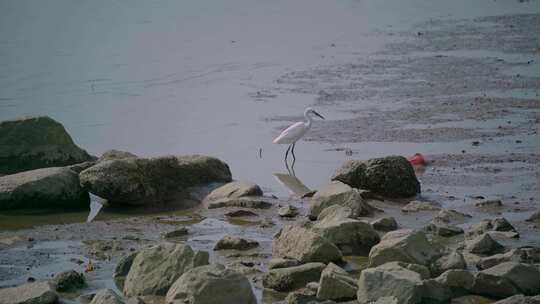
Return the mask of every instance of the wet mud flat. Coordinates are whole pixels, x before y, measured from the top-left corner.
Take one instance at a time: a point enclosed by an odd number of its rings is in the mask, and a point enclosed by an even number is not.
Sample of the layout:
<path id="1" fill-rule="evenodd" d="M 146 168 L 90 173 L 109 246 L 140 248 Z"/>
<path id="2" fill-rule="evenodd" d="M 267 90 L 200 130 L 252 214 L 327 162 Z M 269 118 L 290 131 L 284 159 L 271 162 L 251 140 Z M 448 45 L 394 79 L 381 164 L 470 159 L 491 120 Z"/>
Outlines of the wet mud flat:
<path id="1" fill-rule="evenodd" d="M 443 207 L 454 209 L 473 215 L 463 227 L 487 217 L 505 215 L 520 232 L 521 239 L 509 241 L 511 246 L 540 245 L 538 226 L 524 220 L 539 207 L 540 183 L 540 140 L 538 133 L 540 116 L 540 13 L 457 20 L 430 21 L 404 32 L 390 32 L 398 41 L 368 58 L 358 58 L 358 62 L 334 66 L 323 66 L 303 71 L 295 71 L 282 76 L 265 91 L 270 98 L 279 98 L 279 94 L 306 94 L 316 96 L 316 106 L 347 114 L 347 119 L 326 121 L 316 125 L 306 140 L 336 144 L 336 149 L 349 148 L 355 158 L 362 158 L 363 153 L 355 144 L 362 142 L 400 142 L 426 144 L 427 151 L 420 151 L 428 160 L 428 167 L 418 174 L 423 187 L 422 199 L 439 202 Z M 188 235 L 171 238 L 167 241 L 186 243 L 194 248 L 210 251 L 210 261 L 223 263 L 247 275 L 263 304 L 283 299 L 284 295 L 262 289 L 260 278 L 271 255 L 271 238 L 284 223 L 303 221 L 307 199 L 284 197 L 271 209 L 255 210 L 256 216 L 228 218 L 221 209 L 207 210 L 202 206 L 181 214 L 151 215 L 93 222 L 42 226 L 24 230 L 0 232 L 0 287 L 18 285 L 32 279 L 44 280 L 63 270 L 86 271 L 90 262 L 94 269 L 86 273 L 89 287 L 76 294 L 63 296 L 76 302 L 77 296 L 105 287 L 116 289 L 111 277 L 115 266 L 121 257 L 140 248 L 163 242 L 163 234 L 187 226 Z M 421 227 L 430 221 L 435 213 L 403 214 L 400 210 L 404 203 L 385 200 L 372 203 L 394 217 L 402 227 Z M 241 235 L 259 241 L 260 247 L 248 251 L 213 251 L 214 244 L 225 234 Z M 300 208 L 300 215 L 291 221 L 277 217 L 278 205 L 292 204 Z M 487 210 L 477 209 L 474 203 L 485 198 L 502 200 L 504 206 Z M 344 267 L 353 273 L 364 266 L 362 259 L 356 258 L 348 261 Z M 289 122 L 298 117 L 274 117 L 269 120 Z M 163 298 L 156 298 L 154 303 L 163 303 Z"/>

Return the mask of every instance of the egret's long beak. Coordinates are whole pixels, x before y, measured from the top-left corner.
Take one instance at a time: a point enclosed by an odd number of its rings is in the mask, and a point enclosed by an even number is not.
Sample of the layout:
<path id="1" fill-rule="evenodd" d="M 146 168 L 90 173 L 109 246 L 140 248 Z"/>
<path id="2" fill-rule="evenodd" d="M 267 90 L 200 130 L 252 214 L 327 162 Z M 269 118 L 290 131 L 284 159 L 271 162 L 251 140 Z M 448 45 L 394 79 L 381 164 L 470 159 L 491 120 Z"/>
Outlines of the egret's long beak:
<path id="1" fill-rule="evenodd" d="M 315 111 L 313 111 L 313 113 L 324 120 L 325 118 L 320 114 Z"/>

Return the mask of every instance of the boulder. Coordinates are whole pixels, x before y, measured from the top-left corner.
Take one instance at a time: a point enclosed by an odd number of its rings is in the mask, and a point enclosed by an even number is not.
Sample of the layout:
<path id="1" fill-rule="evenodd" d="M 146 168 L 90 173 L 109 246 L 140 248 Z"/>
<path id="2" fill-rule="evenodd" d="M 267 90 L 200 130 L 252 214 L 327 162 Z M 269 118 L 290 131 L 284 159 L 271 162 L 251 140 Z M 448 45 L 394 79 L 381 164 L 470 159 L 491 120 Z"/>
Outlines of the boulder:
<path id="1" fill-rule="evenodd" d="M 263 192 L 259 186 L 253 183 L 247 182 L 233 181 L 235 182 L 230 182 L 222 186 L 215 189 L 211 193 L 206 196 L 205 201 L 211 201 L 221 199 L 235 199 L 243 197 L 255 196 L 262 196 Z"/>
<path id="2" fill-rule="evenodd" d="M 109 289 L 103 289 L 99 291 L 98 291 L 92 299 L 92 301 L 88 304 L 125 304 L 122 300 L 113 290 Z"/>
<path id="3" fill-rule="evenodd" d="M 322 263 L 307 263 L 302 265 L 293 267 L 272 269 L 263 275 L 263 287 L 273 289 L 279 291 L 289 291 L 303 287 L 308 283 L 314 281 L 319 281 L 322 272 L 326 265 Z"/>
<path id="4" fill-rule="evenodd" d="M 536 247 L 523 247 L 512 249 L 505 253 L 497 254 L 480 259 L 477 263 L 477 267 L 480 269 L 486 269 L 494 266 L 501 263 L 510 261 L 514 262 L 531 264 L 540 263 L 540 248 Z"/>
<path id="5" fill-rule="evenodd" d="M 86 285 L 86 281 L 84 275 L 73 270 L 69 270 L 71 271 L 66 271 L 56 274 L 50 282 L 52 288 L 59 292 L 68 292 L 76 290 L 82 288 Z"/>
<path id="6" fill-rule="evenodd" d="M 124 285 L 125 279 L 128 274 L 134 260 L 138 253 L 139 252 L 133 252 L 121 258 L 117 264 L 114 271 L 113 276 L 113 280 L 115 284 L 119 290 L 123 290 L 124 289 Z"/>
<path id="7" fill-rule="evenodd" d="M 506 232 L 517 233 L 512 237 L 519 238 L 519 234 L 517 231 L 505 218 L 500 217 L 490 220 L 484 220 L 476 224 L 472 225 L 467 229 L 465 237 L 470 239 L 474 238 L 487 232 Z"/>
<path id="8" fill-rule="evenodd" d="M 272 254 L 274 258 L 286 258 L 298 260 L 302 263 L 315 262 L 319 262 L 326 263 L 341 260 L 342 255 L 338 247 L 320 235 L 303 227 L 289 225 L 285 225 L 275 237 L 272 244 Z"/>
<path id="9" fill-rule="evenodd" d="M 415 272 L 419 274 L 422 280 L 430 279 L 431 275 L 430 270 L 425 266 L 417 264 L 410 264 L 402 262 L 389 262 L 378 266 L 377 267 L 377 268 L 390 271 L 403 269 L 404 268 Z"/>
<path id="10" fill-rule="evenodd" d="M 48 167 L 58 167 L 71 165 L 94 160 L 96 159 L 74 143 L 71 137 L 60 123 L 48 117 L 43 117 L 28 117 L 15 120 L 0 122 L 0 174 L 13 174 L 18 172 Z"/>
<path id="11" fill-rule="evenodd" d="M 394 217 L 385 217 L 378 219 L 371 222 L 371 224 L 373 228 L 379 231 L 393 231 L 398 229 L 398 224 Z"/>
<path id="12" fill-rule="evenodd" d="M 364 201 L 359 190 L 351 188 L 350 186 L 338 181 L 334 181 L 320 188 L 311 199 L 311 200 L 308 212 L 308 217 L 314 221 L 324 209 L 333 205 L 339 205 L 349 207 L 352 211 L 354 217 L 365 216 L 371 215 L 375 209 Z"/>
<path id="13" fill-rule="evenodd" d="M 441 257 L 434 262 L 431 267 L 432 271 L 437 275 L 444 273 L 445 271 L 453 269 L 462 270 L 466 269 L 467 265 L 465 259 L 461 253 L 456 251 L 452 251 L 452 252 L 448 254 Z"/>
<path id="14" fill-rule="evenodd" d="M 540 304 L 540 295 L 538 296 L 531 297 L 527 297 L 523 295 L 517 295 L 498 301 L 492 304 Z"/>
<path id="15" fill-rule="evenodd" d="M 388 232 L 381 240 L 379 243 L 372 248 L 369 254 L 369 266 L 372 267 L 378 266 L 388 262 L 397 261 L 413 264 L 427 265 L 440 256 L 440 255 L 433 245 L 428 241 L 424 232 L 416 230 L 404 229 Z"/>
<path id="16" fill-rule="evenodd" d="M 365 304 L 374 302 L 383 297 L 393 297 L 397 299 L 397 303 L 404 304 L 415 304 L 421 301 L 423 290 L 423 285 L 422 280 L 419 274 L 408 269 L 399 267 L 389 270 L 377 267 L 364 269 L 361 273 L 358 283 L 357 299 L 360 304 Z"/>
<path id="17" fill-rule="evenodd" d="M 426 228 L 426 230 L 431 232 L 436 235 L 443 237 L 450 237 L 464 233 L 464 231 L 462 228 L 444 223 L 436 222 L 431 222 Z"/>
<path id="18" fill-rule="evenodd" d="M 489 274 L 489 273 L 479 272 L 474 275 L 473 285 L 470 291 L 475 294 L 482 295 L 494 298 L 505 298 L 514 295 L 518 293 L 518 291 L 511 281 L 503 277 Z"/>
<path id="19" fill-rule="evenodd" d="M 405 213 L 411 213 L 423 211 L 437 211 L 441 210 L 441 208 L 440 204 L 434 202 L 422 201 L 412 201 L 408 203 L 408 204 L 401 208 L 401 211 Z"/>
<path id="20" fill-rule="evenodd" d="M 435 279 L 429 279 L 423 281 L 422 303 L 448 303 L 452 297 L 452 292 L 450 288 L 446 285 L 441 283 Z"/>
<path id="21" fill-rule="evenodd" d="M 444 285 L 449 287 L 452 291 L 454 295 L 463 294 L 471 290 L 472 290 L 475 278 L 473 274 L 466 270 L 461 270 L 454 269 L 446 271 L 435 279 L 440 283 Z"/>
<path id="22" fill-rule="evenodd" d="M 128 274 L 125 279 L 123 292 L 127 296 L 160 295 L 165 295 L 170 286 L 184 273 L 189 270 L 196 267 L 208 264 L 209 256 L 207 252 L 201 251 L 194 252 L 189 245 L 176 244 L 170 243 L 163 243 L 156 246 L 143 249 L 135 256 Z"/>
<path id="23" fill-rule="evenodd" d="M 214 182 L 226 182 L 231 180 L 231 174 L 228 165 L 215 158 L 197 155 L 190 156 L 166 156 L 154 158 L 127 158 L 108 160 L 99 163 L 81 172 L 80 176 L 81 184 L 91 192 L 107 200 L 112 204 L 141 204 L 157 202 L 166 202 L 175 199 L 189 187 Z"/>
<path id="24" fill-rule="evenodd" d="M 351 160 L 347 161 L 341 168 L 339 168 L 332 178 L 332 180 L 337 180 L 356 188 L 370 190 L 377 193 L 392 197 L 409 197 L 415 195 L 421 191 L 420 183 L 417 179 L 413 168 L 407 159 L 401 156 L 387 156 L 389 157 L 371 159 L 367 161 Z"/>
<path id="25" fill-rule="evenodd" d="M 224 304 L 235 303 L 256 304 L 257 302 L 249 281 L 245 276 L 221 265 L 217 264 L 212 264 L 191 269 L 182 275 L 171 287 L 167 293 L 166 298 L 166 303 L 171 304 L 182 304 L 186 303 L 195 304 Z"/>
<path id="26" fill-rule="evenodd" d="M 344 255 L 367 255 L 373 246 L 377 244 L 380 240 L 378 233 L 373 229 L 371 225 L 365 222 L 353 219 L 341 219 L 333 217 L 327 217 L 316 223 L 311 229 L 325 238 L 338 247 Z"/>
<path id="27" fill-rule="evenodd" d="M 355 299 L 358 287 L 357 286 L 357 282 L 344 270 L 338 266 L 330 262 L 322 272 L 317 291 L 317 298 L 322 299 L 326 299 L 340 301 Z"/>
<path id="28" fill-rule="evenodd" d="M 78 174 L 67 168 L 58 167 L 56 168 L 48 168 L 38 169 L 0 177 L 0 210 L 23 208 L 46 208 L 73 207 L 87 207 L 90 201 L 88 192 L 80 186 Z"/>
<path id="29" fill-rule="evenodd" d="M 56 303 L 58 296 L 51 288 L 48 282 L 37 282 L 35 283 L 30 283 L 15 287 L 5 288 L 0 289 L 0 304 L 49 304 Z"/>
<path id="30" fill-rule="evenodd" d="M 482 273 L 505 278 L 512 282 L 524 295 L 535 295 L 540 294 L 540 270 L 534 266 L 526 264 L 513 262 L 505 262 L 482 271 Z"/>
<path id="31" fill-rule="evenodd" d="M 138 156 L 129 152 L 117 150 L 112 149 L 105 152 L 101 155 L 97 161 L 97 162 L 101 162 L 109 160 L 113 160 L 129 158 L 137 158 Z"/>
<path id="32" fill-rule="evenodd" d="M 243 238 L 236 236 L 226 235 L 221 239 L 217 242 L 214 248 L 215 251 L 220 250 L 225 250 L 229 249 L 236 250 L 247 250 L 255 248 L 259 246 L 259 244 L 257 241 Z"/>
<path id="33" fill-rule="evenodd" d="M 479 236 L 472 240 L 466 241 L 466 250 L 472 253 L 477 254 L 481 254 L 486 255 L 498 253 L 504 251 L 504 247 L 492 238 L 489 234 L 485 233 L 485 234 Z"/>
<path id="34" fill-rule="evenodd" d="M 433 222 L 440 222 L 448 224 L 460 224 L 464 223 L 470 219 L 472 218 L 472 216 L 458 211 L 454 210 L 443 209 L 434 217 Z"/>
<path id="35" fill-rule="evenodd" d="M 355 218 L 355 216 L 352 209 L 348 207 L 339 205 L 333 205 L 323 209 L 319 214 L 317 218 L 318 221 L 320 221 L 328 217 L 328 218 L 332 217 L 333 218 L 343 219 L 350 218 Z"/>

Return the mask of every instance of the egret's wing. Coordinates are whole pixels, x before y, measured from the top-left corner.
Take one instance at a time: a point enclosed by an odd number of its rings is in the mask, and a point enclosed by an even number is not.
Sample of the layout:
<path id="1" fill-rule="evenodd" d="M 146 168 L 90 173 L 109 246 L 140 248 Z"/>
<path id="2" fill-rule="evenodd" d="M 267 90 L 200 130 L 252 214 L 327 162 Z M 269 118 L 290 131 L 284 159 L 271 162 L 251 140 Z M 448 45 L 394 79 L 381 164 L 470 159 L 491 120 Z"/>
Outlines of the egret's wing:
<path id="1" fill-rule="evenodd" d="M 300 138 L 306 133 L 307 129 L 307 127 L 304 122 L 297 122 L 286 129 L 277 137 L 274 139 L 273 143 L 282 144 L 290 144 L 296 141 Z"/>

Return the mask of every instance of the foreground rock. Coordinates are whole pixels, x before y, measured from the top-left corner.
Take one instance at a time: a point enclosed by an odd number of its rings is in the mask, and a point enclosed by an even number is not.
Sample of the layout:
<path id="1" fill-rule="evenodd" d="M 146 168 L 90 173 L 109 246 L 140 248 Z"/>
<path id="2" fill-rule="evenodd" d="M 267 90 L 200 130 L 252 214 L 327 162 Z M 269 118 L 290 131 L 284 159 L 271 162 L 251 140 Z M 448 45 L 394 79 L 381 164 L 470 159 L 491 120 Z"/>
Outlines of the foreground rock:
<path id="1" fill-rule="evenodd" d="M 483 273 L 508 279 L 515 286 L 525 295 L 535 295 L 540 294 L 540 270 L 532 265 L 513 262 L 506 262 L 482 271 Z"/>
<path id="2" fill-rule="evenodd" d="M 456 224 L 461 224 L 471 219 L 472 217 L 473 216 L 454 210 L 443 209 L 434 217 L 433 222 L 435 223 Z"/>
<path id="3" fill-rule="evenodd" d="M 350 186 L 338 181 L 334 181 L 322 187 L 314 195 L 311 200 L 308 212 L 308 217 L 313 220 L 317 219 L 320 213 L 326 208 L 334 205 L 338 205 L 348 207 L 353 211 L 353 217 L 366 216 L 371 215 L 375 209 L 364 201 L 359 190 L 351 188 Z"/>
<path id="4" fill-rule="evenodd" d="M 338 247 L 344 255 L 367 255 L 373 246 L 377 244 L 380 240 L 378 233 L 374 230 L 370 224 L 358 220 L 347 218 L 327 217 L 318 222 L 313 226 L 312 230 L 325 238 Z"/>
<path id="5" fill-rule="evenodd" d="M 279 291 L 289 291 L 303 287 L 310 282 L 319 281 L 322 272 L 326 265 L 322 263 L 308 263 L 302 265 L 293 267 L 272 269 L 263 276 L 263 287 L 273 289 Z"/>
<path id="6" fill-rule="evenodd" d="M 519 263 L 536 264 L 540 264 L 540 248 L 536 247 L 523 247 L 512 249 L 505 253 L 492 255 L 487 257 L 482 258 L 477 264 L 478 269 L 486 269 L 492 267 L 501 263 L 510 261 Z"/>
<path id="7" fill-rule="evenodd" d="M 4 288 L 0 289 L 0 304 L 47 304 L 56 303 L 58 297 L 56 293 L 51 289 L 50 285 L 46 282 L 38 282 L 34 283 L 26 284 L 20 286 L 9 288 Z"/>
<path id="8" fill-rule="evenodd" d="M 80 173 L 81 184 L 91 192 L 107 200 L 112 204 L 143 204 L 173 200 L 188 187 L 214 182 L 226 182 L 231 180 L 231 174 L 228 165 L 216 158 L 197 155 L 190 156 L 166 156 L 154 158 L 126 158 L 103 161 L 85 170 Z"/>
<path id="9" fill-rule="evenodd" d="M 125 304 L 122 300 L 113 290 L 109 289 L 101 289 L 103 290 L 98 291 L 89 304 Z"/>
<path id="10" fill-rule="evenodd" d="M 28 208 L 47 208 L 70 207 L 86 207 L 89 203 L 89 194 L 80 185 L 78 174 L 67 168 L 44 168 L 0 177 L 0 210 L 5 209 Z"/>
<path id="11" fill-rule="evenodd" d="M 390 231 L 397 230 L 398 228 L 398 224 L 394 217 L 384 217 L 371 222 L 371 224 L 374 229 L 381 231 Z"/>
<path id="12" fill-rule="evenodd" d="M 443 273 L 448 270 L 461 270 L 466 269 L 467 265 L 465 259 L 461 253 L 456 251 L 452 251 L 452 252 L 437 259 L 431 266 L 431 268 L 435 275 L 439 275 Z"/>
<path id="13" fill-rule="evenodd" d="M 194 252 L 190 246 L 170 243 L 163 243 L 159 245 L 141 250 L 135 257 L 124 283 L 124 295 L 129 296 L 158 295 L 165 295 L 170 286 L 184 273 L 190 269 L 208 264 L 209 256 L 207 252 L 201 251 Z"/>
<path id="14" fill-rule="evenodd" d="M 48 117 L 28 117 L 15 120 L 0 122 L 0 174 L 11 174 L 24 171 L 48 167 L 60 167 L 95 160 L 95 158 L 77 146 L 65 129 L 60 123 Z"/>
<path id="15" fill-rule="evenodd" d="M 283 258 L 294 259 L 302 263 L 315 262 L 319 262 L 326 263 L 341 260 L 342 255 L 339 249 L 333 244 L 325 238 L 318 234 L 307 229 L 297 226 L 285 225 L 275 237 L 272 244 L 272 254 L 274 258 Z"/>
<path id="16" fill-rule="evenodd" d="M 497 232 L 506 233 L 507 237 L 519 238 L 519 234 L 517 231 L 505 218 L 500 217 L 494 219 L 488 220 L 484 220 L 471 226 L 466 232 L 466 238 L 474 238 L 487 232 L 492 232 L 499 233 Z"/>
<path id="17" fill-rule="evenodd" d="M 382 298 L 386 297 L 395 299 L 396 303 L 405 304 L 415 304 L 421 301 L 423 289 L 422 280 L 419 274 L 413 271 L 400 267 L 390 270 L 378 268 L 369 268 L 362 271 L 358 283 L 358 293 L 357 291 L 358 302 L 362 304 L 372 303 Z"/>
<path id="18" fill-rule="evenodd" d="M 255 248 L 259 246 L 258 242 L 254 240 L 246 239 L 236 236 L 226 235 L 215 244 L 214 250 L 225 250 L 229 249 L 236 250 L 247 250 Z"/>
<path id="19" fill-rule="evenodd" d="M 322 272 L 317 291 L 317 298 L 327 300 L 325 299 L 340 301 L 355 299 L 358 287 L 357 286 L 357 282 L 344 270 L 338 266 L 330 262 Z"/>
<path id="20" fill-rule="evenodd" d="M 114 271 L 113 276 L 113 280 L 118 289 L 122 290 L 124 289 L 124 285 L 125 279 L 129 272 L 134 260 L 138 253 L 139 252 L 133 252 L 121 258 L 117 264 Z"/>
<path id="21" fill-rule="evenodd" d="M 341 168 L 339 168 L 332 178 L 332 180 L 338 180 L 355 188 L 372 190 L 371 191 L 392 197 L 409 197 L 415 195 L 421 191 L 420 183 L 417 179 L 413 168 L 406 158 L 399 156 L 387 156 L 389 157 L 371 159 L 367 161 L 351 160 L 346 162 Z"/>
<path id="22" fill-rule="evenodd" d="M 407 229 L 402 229 L 387 233 L 381 240 L 380 243 L 374 246 L 369 253 L 369 266 L 372 267 L 378 266 L 388 262 L 398 261 L 413 264 L 427 265 L 440 256 L 440 255 L 434 246 L 428 241 L 424 232 Z"/>
<path id="23" fill-rule="evenodd" d="M 484 254 L 484 255 L 500 253 L 500 252 L 504 251 L 504 247 L 492 238 L 489 234 L 485 233 L 485 234 L 481 235 L 474 239 L 466 242 L 466 248 L 469 252 L 477 254 Z"/>
<path id="24" fill-rule="evenodd" d="M 66 271 L 59 273 L 52 279 L 50 283 L 53 289 L 59 292 L 67 292 L 76 290 L 82 288 L 86 285 L 86 281 L 84 275 L 73 270 L 69 271 Z"/>
<path id="25" fill-rule="evenodd" d="M 171 304 L 182 304 L 186 303 L 195 304 L 222 304 L 235 303 L 256 304 L 257 302 L 248 279 L 242 275 L 221 265 L 217 265 L 213 264 L 192 269 L 183 274 L 172 286 L 167 293 L 166 298 L 166 303 Z"/>

